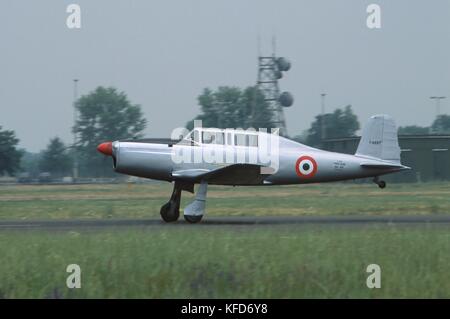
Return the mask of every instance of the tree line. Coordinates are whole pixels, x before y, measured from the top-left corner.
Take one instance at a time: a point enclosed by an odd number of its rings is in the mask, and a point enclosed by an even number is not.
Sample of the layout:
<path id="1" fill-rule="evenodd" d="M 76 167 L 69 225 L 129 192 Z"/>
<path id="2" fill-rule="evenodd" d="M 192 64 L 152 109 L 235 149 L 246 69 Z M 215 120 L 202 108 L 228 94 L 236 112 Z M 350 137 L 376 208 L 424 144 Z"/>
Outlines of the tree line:
<path id="1" fill-rule="evenodd" d="M 124 139 L 135 139 L 143 137 L 143 132 L 147 124 L 140 105 L 132 103 L 125 93 L 111 87 L 107 88 L 101 86 L 82 96 L 75 102 L 78 118 L 72 130 L 77 136 L 77 142 L 73 144 L 66 144 L 57 136 L 50 139 L 45 150 L 38 153 L 31 153 L 17 147 L 19 142 L 14 131 L 0 129 L 0 174 L 16 175 L 21 172 L 25 172 L 34 177 L 42 172 L 48 172 L 54 177 L 72 176 L 73 160 L 77 158 L 80 177 L 104 177 L 116 175 L 111 168 L 110 159 L 100 155 L 96 150 L 97 145 L 103 142 Z M 273 128 L 272 112 L 262 93 L 254 86 L 243 88 L 222 86 L 214 90 L 206 88 L 197 98 L 201 113 L 185 124 L 188 129 L 192 129 L 194 120 L 202 120 L 203 127 L 229 128 Z M 332 112 L 316 116 L 309 128 L 292 138 L 302 143 L 315 147 L 320 146 L 323 139 L 355 136 L 361 125 L 349 104 Z M 450 115 L 439 115 L 430 127 L 406 126 L 399 128 L 399 135 L 412 134 L 416 135 L 431 134 L 450 134 Z"/>
<path id="2" fill-rule="evenodd" d="M 401 127 L 400 126 L 398 131 L 399 135 L 416 135 L 439 134 L 450 134 L 450 115 L 443 114 L 437 116 L 433 122 L 431 126 L 426 126 L 424 127 L 422 126 L 413 125 Z"/>
<path id="3" fill-rule="evenodd" d="M 73 144 L 66 144 L 57 136 L 50 139 L 45 150 L 38 153 L 31 153 L 18 148 L 19 141 L 13 131 L 0 131 L 0 175 L 8 174 L 13 175 L 24 172 L 35 178 L 39 173 L 46 172 L 50 173 L 53 178 L 60 178 L 66 176 L 71 176 L 75 158 L 77 159 L 80 177 L 97 177 L 114 176 L 109 159 L 102 156 L 96 151 L 97 145 L 103 142 L 121 139 L 134 139 L 142 137 L 142 133 L 148 123 L 143 114 L 140 105 L 131 103 L 125 93 L 111 87 L 107 88 L 100 86 L 88 94 L 81 97 L 74 103 L 78 114 L 77 120 L 72 130 L 77 136 L 77 142 Z"/>

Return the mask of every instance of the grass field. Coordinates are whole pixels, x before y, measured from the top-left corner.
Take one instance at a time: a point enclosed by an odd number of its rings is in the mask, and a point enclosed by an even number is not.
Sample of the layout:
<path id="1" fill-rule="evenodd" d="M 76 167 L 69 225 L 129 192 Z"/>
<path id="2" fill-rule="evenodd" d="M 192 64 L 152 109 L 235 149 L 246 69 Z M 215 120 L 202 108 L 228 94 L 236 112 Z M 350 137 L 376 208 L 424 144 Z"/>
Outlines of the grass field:
<path id="1" fill-rule="evenodd" d="M 234 229 L 196 227 L 184 228 L 170 226 L 166 229 L 111 230 L 98 232 L 0 232 L 0 243 L 2 259 L 0 266 L 0 295 L 6 298 L 213 298 L 388 298 L 425 298 L 450 298 L 450 262 L 450 233 L 447 227 L 403 227 L 373 226 L 361 228 L 324 226 L 294 227 L 278 226 L 263 228 L 238 227 Z M 81 267 L 81 289 L 66 289 L 66 266 L 74 262 Z M 366 285 L 366 267 L 374 262 L 381 267 L 381 289 L 368 289 Z"/>
<path id="2" fill-rule="evenodd" d="M 439 297 L 450 298 L 450 226 L 417 225 L 413 226 L 374 225 L 370 226 L 296 225 L 257 226 L 253 225 L 227 226 L 164 225 L 155 227 L 84 229 L 74 231 L 0 230 L 0 298 L 199 298 L 306 298 L 435 298 Z M 336 184 L 302 186 L 249 188 L 211 187 L 208 196 L 208 215 L 216 216 L 243 215 L 341 215 L 354 214 L 377 215 L 450 214 L 450 184 L 432 184 L 390 185 L 382 191 L 374 185 Z M 149 185 L 20 186 L 0 186 L 0 218 L 4 220 L 32 219 L 103 218 L 158 218 L 160 205 L 169 198 L 171 190 L 169 184 Z M 66 284 L 66 266 L 74 263 L 80 265 L 82 272 L 82 289 L 67 289 Z M 366 285 L 366 266 L 373 263 L 381 266 L 382 289 L 368 289 Z M 184 204 L 192 198 L 191 194 L 185 193 Z"/>
<path id="3" fill-rule="evenodd" d="M 270 187 L 225 187 L 211 186 L 208 191 L 207 211 L 209 216 L 312 215 L 350 215 L 361 214 L 378 215 L 445 214 L 450 213 L 450 183 L 422 184 L 391 184 L 383 191 L 374 184 L 349 184 L 335 183 L 328 184 Z M 167 183 L 154 184 L 85 185 L 77 186 L 64 185 L 54 186 L 0 186 L 0 219 L 42 219 L 85 218 L 152 218 L 159 217 L 159 207 L 167 201 L 171 193 L 171 185 Z M 184 191 L 182 205 L 186 205 L 194 196 Z"/>

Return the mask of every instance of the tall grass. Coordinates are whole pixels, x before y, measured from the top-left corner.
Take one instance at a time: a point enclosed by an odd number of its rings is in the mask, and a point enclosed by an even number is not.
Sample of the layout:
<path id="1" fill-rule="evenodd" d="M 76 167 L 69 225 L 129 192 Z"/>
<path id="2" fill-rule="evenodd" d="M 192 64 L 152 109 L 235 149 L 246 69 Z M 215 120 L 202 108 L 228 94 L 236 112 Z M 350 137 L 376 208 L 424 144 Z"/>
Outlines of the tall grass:
<path id="1" fill-rule="evenodd" d="M 96 232 L 90 231 L 77 232 L 13 231 L 0 231 L 0 296 L 7 298 L 235 298 L 407 298 L 423 298 L 450 297 L 449 267 L 450 263 L 450 233 L 448 227 L 428 226 L 403 227 L 383 226 L 354 227 L 350 226 L 283 226 L 263 227 L 247 226 L 221 227 L 217 226 L 171 227 L 161 228 L 142 228 Z M 366 266 L 373 263 L 381 265 L 381 289 L 368 289 L 366 285 Z M 65 272 L 67 264 L 80 264 L 82 289 L 67 289 L 65 282 L 69 274 Z"/>

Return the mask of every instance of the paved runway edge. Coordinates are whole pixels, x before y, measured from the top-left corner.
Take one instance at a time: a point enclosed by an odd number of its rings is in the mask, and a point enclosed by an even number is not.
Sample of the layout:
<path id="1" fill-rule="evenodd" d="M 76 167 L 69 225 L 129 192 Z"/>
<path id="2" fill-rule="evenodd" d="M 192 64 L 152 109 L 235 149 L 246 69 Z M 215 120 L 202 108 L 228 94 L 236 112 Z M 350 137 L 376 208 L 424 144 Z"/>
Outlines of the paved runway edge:
<path id="1" fill-rule="evenodd" d="M 207 217 L 201 223 L 193 225 L 183 221 L 182 216 L 178 222 L 167 224 L 158 219 L 104 219 L 90 220 L 86 219 L 68 220 L 16 220 L 0 221 L 0 230 L 13 229 L 71 229 L 121 227 L 173 227 L 179 226 L 184 227 L 215 226 L 252 225 L 256 226 L 261 225 L 324 224 L 355 224 L 353 225 L 375 224 L 450 224 L 450 215 L 415 215 L 411 216 L 300 216 L 254 217 Z"/>

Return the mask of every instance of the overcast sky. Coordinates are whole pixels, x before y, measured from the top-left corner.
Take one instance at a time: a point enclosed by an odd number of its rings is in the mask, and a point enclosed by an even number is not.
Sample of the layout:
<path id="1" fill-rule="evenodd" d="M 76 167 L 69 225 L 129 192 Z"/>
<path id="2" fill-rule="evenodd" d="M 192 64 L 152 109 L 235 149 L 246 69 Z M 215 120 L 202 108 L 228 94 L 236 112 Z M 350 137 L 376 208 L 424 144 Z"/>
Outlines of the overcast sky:
<path id="1" fill-rule="evenodd" d="M 0 126 L 17 131 L 21 146 L 31 151 L 38 151 L 45 147 L 50 137 L 59 136 L 66 142 L 71 143 L 73 78 L 79 78 L 79 93 L 86 94 L 97 86 L 113 86 L 127 93 L 131 101 L 141 105 L 149 124 L 145 132 L 147 137 L 168 137 L 173 128 L 182 126 L 199 112 L 196 98 L 204 87 L 216 88 L 221 85 L 247 86 L 255 84 L 257 72 L 257 38 L 260 33 L 263 53 L 270 54 L 272 34 L 277 36 L 277 55 L 289 57 L 293 67 L 280 82 L 281 89 L 291 91 L 296 99 L 294 105 L 285 111 L 289 135 L 295 135 L 306 129 L 320 109 L 320 92 L 327 92 L 326 107 L 328 111 L 351 104 L 362 123 L 372 114 L 387 113 L 393 116 L 399 125 L 415 124 L 428 126 L 435 117 L 435 106 L 429 99 L 429 95 L 447 95 L 449 99 L 442 103 L 442 112 L 450 114 L 450 0 L 419 1 L 403 0 L 339 1 L 196 0 L 162 1 L 151 0 L 129 1 L 71 0 L 33 1 L 7 0 L 0 3 Z M 68 29 L 66 25 L 66 6 L 74 2 L 81 6 L 81 29 Z M 381 5 L 381 29 L 368 29 L 366 25 L 366 8 L 371 2 Z"/>

